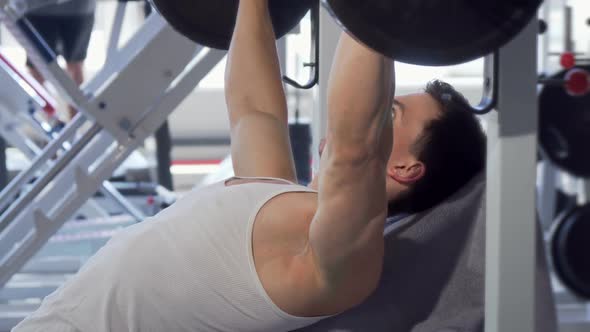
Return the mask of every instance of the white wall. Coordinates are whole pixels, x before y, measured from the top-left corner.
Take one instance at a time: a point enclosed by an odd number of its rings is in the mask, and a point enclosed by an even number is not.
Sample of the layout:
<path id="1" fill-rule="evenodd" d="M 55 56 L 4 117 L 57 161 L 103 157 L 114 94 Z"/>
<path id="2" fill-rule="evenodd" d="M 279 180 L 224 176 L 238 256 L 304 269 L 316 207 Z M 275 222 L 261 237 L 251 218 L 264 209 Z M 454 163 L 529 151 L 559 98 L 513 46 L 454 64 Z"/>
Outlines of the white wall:
<path id="1" fill-rule="evenodd" d="M 174 138 L 191 139 L 216 138 L 229 137 L 227 113 L 222 89 L 200 88 L 194 91 L 175 111 L 170 118 L 170 123 Z M 453 84 L 474 104 L 478 103 L 481 96 L 481 79 L 475 78 L 447 78 L 449 82 Z M 398 95 L 420 91 L 428 80 L 417 82 L 404 83 L 404 78 L 399 76 L 397 93 Z M 312 109 L 313 102 L 310 93 L 304 93 L 301 97 L 301 110 L 303 115 L 308 117 Z M 294 104 L 292 93 L 290 104 Z"/>

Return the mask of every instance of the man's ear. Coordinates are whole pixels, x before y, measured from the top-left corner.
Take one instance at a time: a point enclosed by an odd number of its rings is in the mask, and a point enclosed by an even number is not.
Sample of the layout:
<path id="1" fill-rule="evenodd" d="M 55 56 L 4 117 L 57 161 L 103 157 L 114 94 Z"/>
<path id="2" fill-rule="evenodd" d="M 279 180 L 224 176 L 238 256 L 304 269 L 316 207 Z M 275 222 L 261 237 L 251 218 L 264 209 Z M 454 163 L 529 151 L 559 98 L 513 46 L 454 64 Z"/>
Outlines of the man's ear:
<path id="1" fill-rule="evenodd" d="M 388 175 L 395 180 L 400 183 L 406 185 L 410 185 L 421 179 L 424 175 L 426 171 L 426 168 L 423 162 L 417 161 L 413 161 L 407 164 L 401 163 L 390 165 L 388 169 Z"/>

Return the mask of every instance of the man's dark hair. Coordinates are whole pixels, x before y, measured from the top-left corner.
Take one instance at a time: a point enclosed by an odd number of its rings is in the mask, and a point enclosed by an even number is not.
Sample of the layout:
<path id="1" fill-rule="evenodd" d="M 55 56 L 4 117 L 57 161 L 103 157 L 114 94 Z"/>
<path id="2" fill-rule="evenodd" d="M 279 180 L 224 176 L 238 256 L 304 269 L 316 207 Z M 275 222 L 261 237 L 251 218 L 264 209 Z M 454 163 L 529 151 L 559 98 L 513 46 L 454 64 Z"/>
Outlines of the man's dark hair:
<path id="1" fill-rule="evenodd" d="M 449 84 L 439 80 L 433 80 L 427 84 L 425 91 L 438 102 L 441 109 L 440 115 L 429 123 L 413 145 L 412 150 L 418 159 L 425 164 L 426 170 L 425 175 L 412 186 L 408 193 L 401 198 L 390 203 L 390 214 L 395 214 L 401 212 L 414 213 L 426 210 L 440 203 L 468 183 L 471 179 L 485 168 L 486 150 L 486 138 L 482 128 L 476 116 L 471 110 L 469 103 L 463 95 L 457 91 Z"/>

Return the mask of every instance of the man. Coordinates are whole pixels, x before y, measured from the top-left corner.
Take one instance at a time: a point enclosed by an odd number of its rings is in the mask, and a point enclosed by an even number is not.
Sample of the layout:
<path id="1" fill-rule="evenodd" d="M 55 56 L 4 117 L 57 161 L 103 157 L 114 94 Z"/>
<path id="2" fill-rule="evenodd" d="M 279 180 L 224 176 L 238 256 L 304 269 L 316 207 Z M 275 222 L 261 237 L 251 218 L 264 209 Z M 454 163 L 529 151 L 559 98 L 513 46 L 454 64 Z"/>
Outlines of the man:
<path id="1" fill-rule="evenodd" d="M 388 181 L 389 217 L 420 212 L 433 207 L 450 196 L 477 174 L 482 171 L 485 165 L 486 149 L 486 137 L 477 118 L 472 112 L 468 101 L 449 84 L 438 80 L 434 80 L 428 83 L 423 93 L 395 97 L 393 104 L 394 125 L 393 134 L 393 147 L 387 168 Z M 323 139 L 320 148 L 320 156 L 327 141 Z M 317 188 L 317 178 L 309 186 Z"/>
<path id="2" fill-rule="evenodd" d="M 295 172 L 289 146 L 286 105 L 267 1 L 242 0 L 229 53 L 226 74 L 226 96 L 231 126 L 233 163 L 237 177 L 188 194 L 168 209 L 143 223 L 130 227 L 116 236 L 88 262 L 82 270 L 59 290 L 46 299 L 39 310 L 17 327 L 15 331 L 283 331 L 300 328 L 358 305 L 374 291 L 380 278 L 383 256 L 383 231 L 389 201 L 404 197 L 429 171 L 428 161 L 413 160 L 406 151 L 392 152 L 392 137 L 399 140 L 393 148 L 410 149 L 412 138 L 440 116 L 441 108 L 434 99 L 426 95 L 409 96 L 399 100 L 394 122 L 391 111 L 394 83 L 392 61 L 360 44 L 346 34 L 342 36 L 330 79 L 329 128 L 318 179 L 314 183 L 319 192 L 295 184 Z M 419 115 L 409 115 L 412 109 Z"/>
<path id="3" fill-rule="evenodd" d="M 63 56 L 66 62 L 66 70 L 74 81 L 80 86 L 84 81 L 84 62 L 86 58 L 91 35 L 94 24 L 94 14 L 96 6 L 96 0 L 70 0 L 62 3 L 50 5 L 39 8 L 27 13 L 26 17 L 42 37 L 49 47 L 57 54 Z M 43 84 L 45 80 L 41 74 L 33 65 L 29 59 L 27 59 L 27 65 L 31 73 L 37 81 Z M 77 111 L 70 107 L 68 116 L 73 117 Z"/>

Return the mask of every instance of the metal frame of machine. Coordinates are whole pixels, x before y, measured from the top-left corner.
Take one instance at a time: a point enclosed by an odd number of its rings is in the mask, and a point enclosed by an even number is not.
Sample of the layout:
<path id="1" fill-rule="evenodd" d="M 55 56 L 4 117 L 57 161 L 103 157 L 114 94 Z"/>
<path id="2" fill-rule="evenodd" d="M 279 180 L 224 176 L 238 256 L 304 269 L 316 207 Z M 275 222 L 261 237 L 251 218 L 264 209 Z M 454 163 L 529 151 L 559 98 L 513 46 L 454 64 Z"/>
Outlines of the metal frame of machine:
<path id="1" fill-rule="evenodd" d="M 36 66 L 70 103 L 82 110 L 34 160 L 29 168 L 20 173 L 0 196 L 0 200 L 10 196 L 14 187 L 22 193 L 0 217 L 0 224 L 4 226 L 0 234 L 0 285 L 5 285 L 69 218 L 83 204 L 95 193 L 100 186 L 143 140 L 154 132 L 174 109 L 194 88 L 203 77 L 222 59 L 225 53 L 200 47 L 173 31 L 159 15 L 150 15 L 142 27 L 122 49 L 112 53 L 108 64 L 102 72 L 80 90 L 58 65 L 54 54 L 44 46 L 31 27 L 13 9 L 14 2 L 1 1 L 0 19 L 25 48 Z M 65 142 L 71 142 L 71 148 L 63 149 Z M 44 165 L 53 162 L 53 166 L 44 171 Z M 8 325 L 0 323 L 0 330 Z"/>
<path id="2" fill-rule="evenodd" d="M 48 100 L 49 96 L 42 88 L 34 82 L 32 77 L 28 77 L 24 73 L 20 73 L 3 57 L 0 62 L 0 75 L 3 79 L 3 98 L 0 104 L 0 134 L 4 139 L 23 153 L 25 157 L 31 160 L 41 153 L 41 148 L 35 140 L 31 138 L 27 130 L 32 131 L 37 140 L 41 140 L 46 144 L 57 135 L 54 129 L 45 117 L 52 118 L 53 122 L 58 120 L 54 114 L 43 116 L 47 109 L 55 112 L 53 102 Z M 110 182 L 106 181 L 101 186 L 99 191 L 123 209 L 127 213 L 131 215 L 138 221 L 144 220 L 145 216 L 125 198 L 118 191 Z M 91 199 L 84 205 L 79 213 L 87 218 L 102 217 L 108 217 L 108 212 Z M 6 194 L 0 202 L 0 209 L 4 209 L 9 205 L 12 195 Z M 49 162 L 48 167 L 52 166 Z"/>
<path id="3" fill-rule="evenodd" d="M 486 213 L 486 307 L 485 331 L 536 331 L 534 311 L 535 305 L 536 220 L 535 209 L 536 160 L 537 142 L 537 47 L 537 24 L 533 21 L 523 32 L 507 45 L 499 50 L 499 72 L 497 112 L 491 113 L 487 116 L 488 134 Z"/>

